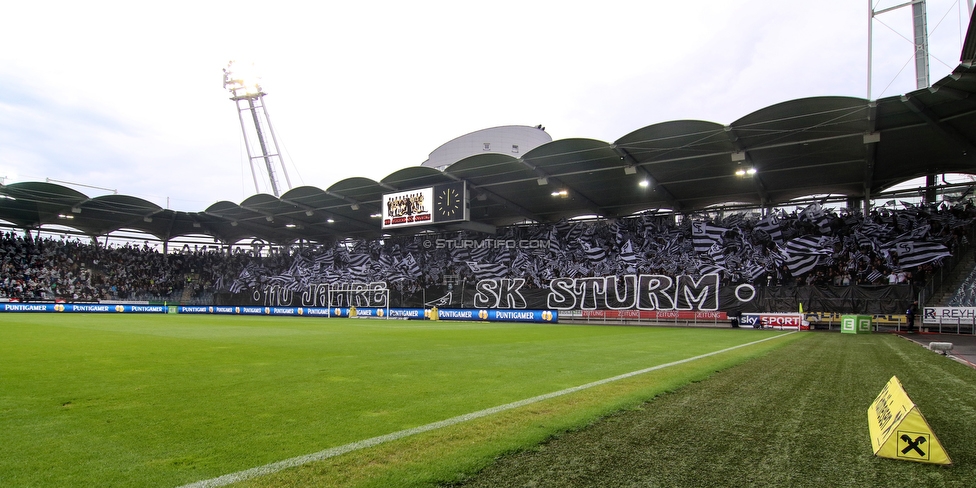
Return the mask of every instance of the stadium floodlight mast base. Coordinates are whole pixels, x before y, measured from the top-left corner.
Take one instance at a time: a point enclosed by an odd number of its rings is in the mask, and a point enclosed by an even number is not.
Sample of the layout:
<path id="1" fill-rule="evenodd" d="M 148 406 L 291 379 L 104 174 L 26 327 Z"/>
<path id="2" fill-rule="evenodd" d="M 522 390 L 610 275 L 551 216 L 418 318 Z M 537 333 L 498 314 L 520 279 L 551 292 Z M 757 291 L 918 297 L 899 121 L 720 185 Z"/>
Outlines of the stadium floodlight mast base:
<path id="1" fill-rule="evenodd" d="M 280 197 L 279 183 L 276 174 L 276 167 L 280 167 L 289 189 L 291 188 L 290 178 L 281 159 L 276 136 L 263 98 L 265 94 L 259 83 L 259 78 L 253 74 L 253 65 L 244 67 L 231 60 L 224 70 L 223 86 L 232 94 L 231 100 L 236 104 L 256 193 L 261 193 L 254 165 L 256 161 L 263 160 L 274 197 Z M 252 138 L 248 136 L 252 134 L 257 141 L 257 147 L 253 147 Z M 245 117 L 244 112 L 249 112 L 250 118 Z"/>

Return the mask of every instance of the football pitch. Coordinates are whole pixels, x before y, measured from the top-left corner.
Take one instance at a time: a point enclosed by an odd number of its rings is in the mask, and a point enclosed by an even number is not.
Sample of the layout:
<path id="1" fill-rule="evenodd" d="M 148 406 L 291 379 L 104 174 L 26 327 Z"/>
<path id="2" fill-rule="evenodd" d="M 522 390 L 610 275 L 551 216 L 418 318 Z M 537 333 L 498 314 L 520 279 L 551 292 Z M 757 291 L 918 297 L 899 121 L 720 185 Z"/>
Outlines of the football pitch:
<path id="1" fill-rule="evenodd" d="M 774 370 L 750 374 L 792 377 L 790 349 L 841 335 L 742 330 L 374 320 L 170 315 L 80 315 L 6 314 L 0 324 L 0 486 L 209 486 L 236 481 L 245 486 L 430 486 L 461 481 L 504 454 L 530 449 L 546 440 L 582 428 L 603 417 L 688 385 L 708 385 L 707 378 L 763 363 L 773 353 L 785 351 L 786 359 L 775 359 Z M 899 338 L 877 336 L 847 340 L 847 344 L 870 344 Z M 717 385 L 710 395 L 723 396 L 731 403 L 741 396 Z M 740 400 L 754 406 L 765 393 L 752 391 Z M 869 371 L 865 376 L 891 376 L 889 371 Z M 867 440 L 866 431 L 850 433 L 859 440 Z M 863 405 L 856 417 L 866 425 Z M 869 404 L 876 392 L 862 391 Z M 884 386 L 869 377 L 869 388 Z M 957 408 L 973 410 L 964 400 Z"/>

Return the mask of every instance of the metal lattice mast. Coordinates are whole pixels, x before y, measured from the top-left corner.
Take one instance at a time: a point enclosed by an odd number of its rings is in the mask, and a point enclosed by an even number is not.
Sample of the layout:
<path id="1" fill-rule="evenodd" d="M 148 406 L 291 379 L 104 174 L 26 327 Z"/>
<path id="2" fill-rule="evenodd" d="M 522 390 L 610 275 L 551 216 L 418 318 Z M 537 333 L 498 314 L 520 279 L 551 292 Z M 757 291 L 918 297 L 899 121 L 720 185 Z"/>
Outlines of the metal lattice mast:
<path id="1" fill-rule="evenodd" d="M 930 85 L 929 78 L 929 55 L 927 21 L 925 0 L 911 0 L 903 4 L 879 10 L 873 10 L 873 0 L 868 0 L 868 64 L 867 87 L 867 99 L 871 100 L 872 93 L 873 41 L 873 21 L 875 16 L 908 6 L 912 7 L 913 28 L 915 49 L 914 57 L 916 72 L 916 89 L 926 88 Z"/>
<path id="2" fill-rule="evenodd" d="M 927 23 L 926 6 L 924 0 L 920 0 L 912 3 L 913 28 L 915 48 L 916 86 L 917 89 L 922 89 L 930 86 L 928 32 Z"/>
<path id="3" fill-rule="evenodd" d="M 287 172 L 281 159 L 277 141 L 263 97 L 266 95 L 257 81 L 234 71 L 234 63 L 232 60 L 224 70 L 224 87 L 230 91 L 237 108 L 256 192 L 260 192 L 255 164 L 263 161 L 274 197 L 280 197 L 280 193 L 276 170 L 280 168 L 285 177 L 289 190 L 291 185 Z M 245 111 L 250 114 L 245 117 Z M 252 143 L 256 140 L 257 146 Z"/>

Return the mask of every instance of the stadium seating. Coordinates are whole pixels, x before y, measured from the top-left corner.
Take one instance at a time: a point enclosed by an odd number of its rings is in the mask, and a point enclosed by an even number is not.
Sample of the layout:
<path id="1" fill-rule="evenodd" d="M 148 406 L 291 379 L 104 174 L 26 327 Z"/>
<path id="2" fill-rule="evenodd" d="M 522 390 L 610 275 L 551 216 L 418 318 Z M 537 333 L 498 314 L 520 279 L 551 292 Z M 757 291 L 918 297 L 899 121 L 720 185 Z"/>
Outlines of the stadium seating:
<path id="1" fill-rule="evenodd" d="M 904 209 L 879 208 L 866 218 L 855 212 L 822 208 L 818 203 L 789 213 L 781 210 L 764 216 L 754 213 L 733 213 L 693 216 L 645 215 L 613 220 L 561 221 L 554 224 L 518 225 L 502 228 L 495 237 L 458 232 L 342 242 L 326 246 L 292 246 L 273 250 L 237 248 L 231 253 L 187 249 L 164 255 L 148 245 L 103 246 L 60 237 L 33 238 L 9 232 L 0 234 L 0 298 L 29 301 L 157 300 L 201 304 L 212 301 L 214 293 L 236 293 L 273 285 L 298 291 L 312 284 L 384 281 L 408 293 L 443 283 L 446 275 L 470 282 L 484 279 L 525 278 L 527 287 L 545 288 L 551 279 L 628 274 L 700 275 L 716 273 L 724 283 L 751 283 L 761 285 L 869 285 L 918 283 L 940 266 L 942 260 L 972 242 L 976 212 L 972 204 L 917 207 L 903 202 Z M 961 284 L 952 304 L 973 304 L 976 292 L 976 274 Z"/>

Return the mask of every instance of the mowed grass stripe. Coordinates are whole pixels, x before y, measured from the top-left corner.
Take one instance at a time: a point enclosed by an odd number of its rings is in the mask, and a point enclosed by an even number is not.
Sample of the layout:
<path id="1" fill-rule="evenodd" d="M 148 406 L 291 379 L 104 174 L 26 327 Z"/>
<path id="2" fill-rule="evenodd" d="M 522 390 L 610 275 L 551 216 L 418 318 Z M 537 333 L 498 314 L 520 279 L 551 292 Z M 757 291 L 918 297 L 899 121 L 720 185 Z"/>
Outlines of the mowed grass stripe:
<path id="1" fill-rule="evenodd" d="M 644 368 L 752 341 L 758 336 L 731 330 L 656 329 L 556 325 L 448 323 L 255 317 L 7 314 L 0 323 L 0 432 L 0 486 L 56 486 L 97 484 L 101 486 L 174 486 L 241 470 L 419 426 Z"/>
<path id="2" fill-rule="evenodd" d="M 502 459 L 457 487 L 516 487 L 664 486 L 673 487 L 725 486 L 860 487 L 870 486 L 911 487 L 970 487 L 976 479 L 976 454 L 971 437 L 976 430 L 976 371 L 896 336 L 883 334 L 853 336 L 834 333 L 810 333 L 807 340 L 793 342 L 768 354 L 652 400 L 632 410 L 617 413 L 584 429 L 563 434 L 543 443 Z M 898 376 L 955 463 L 946 467 L 873 457 L 868 430 L 867 409 L 891 376 Z"/>
<path id="3" fill-rule="evenodd" d="M 224 486 L 260 476 L 266 476 L 286 469 L 304 465 L 362 449 L 375 446 L 414 435 L 451 426 L 551 399 L 640 375 L 694 361 L 786 336 L 795 332 L 767 337 L 751 342 L 688 358 L 654 366 L 581 385 L 451 418 L 437 422 L 376 437 L 269 464 L 222 476 L 185 485 L 181 488 L 206 488 Z"/>

